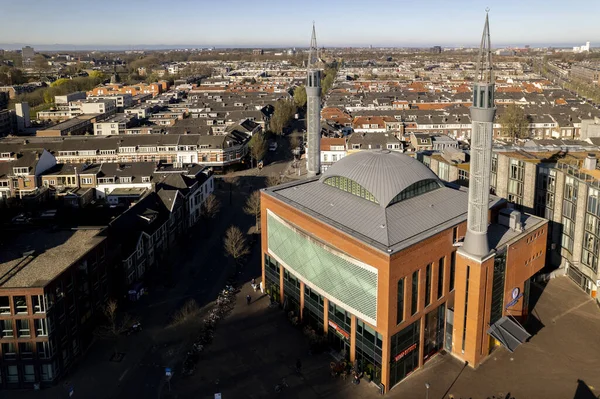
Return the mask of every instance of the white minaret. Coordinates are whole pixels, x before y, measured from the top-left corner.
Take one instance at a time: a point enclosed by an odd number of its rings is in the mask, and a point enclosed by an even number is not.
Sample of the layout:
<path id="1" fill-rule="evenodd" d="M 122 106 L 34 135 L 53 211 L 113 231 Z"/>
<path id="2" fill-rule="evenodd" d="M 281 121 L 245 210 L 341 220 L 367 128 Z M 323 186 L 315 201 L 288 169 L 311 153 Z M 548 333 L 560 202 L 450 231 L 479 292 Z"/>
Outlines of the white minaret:
<path id="1" fill-rule="evenodd" d="M 479 257 L 483 257 L 489 254 L 490 250 L 487 235 L 488 221 L 492 147 L 493 125 L 496 109 L 494 102 L 494 80 L 491 56 L 491 46 L 488 14 L 486 18 L 479 53 L 476 79 L 473 85 L 473 105 L 469 108 L 472 122 L 468 217 L 467 231 L 464 242 L 463 249 L 466 253 Z"/>
<path id="2" fill-rule="evenodd" d="M 307 159 L 307 171 L 308 177 L 313 177 L 320 174 L 320 150 L 321 128 L 320 122 L 321 100 L 321 71 L 318 67 L 319 59 L 314 22 L 313 27 L 307 67 L 307 79 L 306 83 L 307 105 L 307 132 L 308 150 L 306 155 Z"/>

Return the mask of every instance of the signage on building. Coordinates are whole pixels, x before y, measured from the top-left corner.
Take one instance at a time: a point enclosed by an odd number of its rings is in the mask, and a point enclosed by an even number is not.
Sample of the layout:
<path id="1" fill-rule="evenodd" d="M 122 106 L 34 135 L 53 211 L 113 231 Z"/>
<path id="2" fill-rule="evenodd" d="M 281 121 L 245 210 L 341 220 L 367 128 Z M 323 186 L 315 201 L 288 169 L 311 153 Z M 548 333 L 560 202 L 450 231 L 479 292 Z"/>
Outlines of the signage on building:
<path id="1" fill-rule="evenodd" d="M 512 290 L 512 299 L 515 300 L 518 296 L 519 298 L 520 289 L 517 287 Z"/>
<path id="2" fill-rule="evenodd" d="M 415 343 L 413 344 L 404 350 L 394 357 L 394 359 L 396 362 L 400 360 L 405 356 L 413 351 L 417 348 L 417 343 Z"/>
<path id="3" fill-rule="evenodd" d="M 349 333 L 340 328 L 337 324 L 332 321 L 328 321 L 329 326 L 333 327 L 336 331 L 342 335 L 347 339 L 349 339 L 350 336 Z"/>
<path id="4" fill-rule="evenodd" d="M 511 295 L 513 299 L 505 306 L 505 310 L 506 309 L 515 305 L 523 295 L 524 294 L 520 292 L 519 288 L 515 288 L 512 292 L 513 293 Z"/>

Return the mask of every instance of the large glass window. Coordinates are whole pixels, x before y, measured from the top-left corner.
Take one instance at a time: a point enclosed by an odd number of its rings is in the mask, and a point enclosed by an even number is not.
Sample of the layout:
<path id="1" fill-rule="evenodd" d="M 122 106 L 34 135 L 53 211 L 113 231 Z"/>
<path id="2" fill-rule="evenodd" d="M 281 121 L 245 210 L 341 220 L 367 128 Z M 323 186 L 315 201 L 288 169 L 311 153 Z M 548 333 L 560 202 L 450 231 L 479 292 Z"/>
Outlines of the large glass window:
<path id="1" fill-rule="evenodd" d="M 323 182 L 328 185 L 335 187 L 339 189 L 368 200 L 375 203 L 378 203 L 377 199 L 368 191 L 363 187 L 354 181 L 345 177 L 339 176 L 331 176 L 333 177 L 326 178 Z"/>
<path id="2" fill-rule="evenodd" d="M 17 383 L 19 382 L 19 378 L 18 369 L 16 365 L 11 365 L 7 367 L 7 377 L 6 379 L 8 383 Z"/>
<path id="3" fill-rule="evenodd" d="M 494 260 L 494 266 L 492 290 L 491 310 L 490 319 L 490 324 L 494 323 L 502 317 L 504 301 L 505 272 L 506 266 L 506 253 L 504 252 L 497 255 Z"/>
<path id="4" fill-rule="evenodd" d="M 13 320 L 9 319 L 3 319 L 5 320 L 0 320 L 0 329 L 1 337 L 4 338 L 10 338 L 14 337 L 13 322 Z"/>
<path id="5" fill-rule="evenodd" d="M 269 256 L 270 255 L 265 254 L 265 291 L 274 301 L 279 302 L 280 300 L 280 268 L 278 262 L 274 259 Z"/>
<path id="6" fill-rule="evenodd" d="M 411 310 L 411 314 L 413 315 L 417 313 L 418 307 L 418 303 L 419 281 L 419 270 L 416 270 L 412 275 L 412 283 Z"/>
<path id="7" fill-rule="evenodd" d="M 305 286 L 304 297 L 304 305 L 305 307 L 303 313 L 304 320 L 316 330 L 322 332 L 324 327 L 324 299 L 321 295 L 314 291 L 309 287 Z"/>
<path id="8" fill-rule="evenodd" d="M 2 343 L 2 350 L 3 360 L 15 360 L 17 355 L 16 354 L 17 349 L 16 348 L 16 344 L 13 342 L 9 342 L 7 343 Z"/>
<path id="9" fill-rule="evenodd" d="M 468 309 L 469 287 L 470 270 L 470 266 L 467 266 L 466 279 L 465 301 L 464 313 L 464 317 L 463 320 L 467 320 Z M 465 351 L 466 339 L 467 323 L 465 322 L 464 324 L 462 338 L 462 354 Z"/>
<path id="10" fill-rule="evenodd" d="M 445 305 L 441 304 L 437 309 L 430 312 L 425 316 L 424 345 L 424 361 L 429 360 L 432 356 L 443 348 L 444 340 L 445 309 Z"/>
<path id="11" fill-rule="evenodd" d="M 577 210 L 576 203 L 577 205 L 577 189 L 578 191 L 577 181 L 572 177 L 568 176 L 565 178 L 564 195 L 562 218 L 562 224 L 563 224 L 561 244 L 569 253 L 573 254 L 574 245 L 575 225 L 575 221 Z"/>
<path id="12" fill-rule="evenodd" d="M 289 271 L 284 269 L 284 293 L 285 299 L 283 300 L 289 302 L 283 306 L 287 306 L 287 309 L 294 311 L 299 316 L 300 304 L 300 281 L 293 275 Z"/>
<path id="13" fill-rule="evenodd" d="M 600 244 L 600 211 L 599 190 L 589 187 L 587 200 L 585 229 L 582 249 L 581 262 L 587 267 L 597 273 L 598 269 Z"/>
<path id="14" fill-rule="evenodd" d="M 432 275 L 431 277 L 432 271 L 432 264 L 428 264 L 426 267 L 426 272 L 425 293 L 425 307 L 429 306 L 431 302 L 431 281 Z"/>
<path id="15" fill-rule="evenodd" d="M 444 286 L 444 276 L 445 258 L 443 257 L 439 259 L 438 266 L 438 270 L 437 291 L 437 299 L 441 299 L 444 294 L 443 290 Z"/>
<path id="16" fill-rule="evenodd" d="M 389 205 L 418 196 L 425 193 L 442 187 L 442 184 L 438 180 L 432 179 L 424 179 L 426 180 L 419 181 L 409 186 L 391 200 Z M 442 165 L 442 163 L 439 164 Z"/>
<path id="17" fill-rule="evenodd" d="M 31 336 L 29 320 L 25 319 L 18 319 L 16 322 L 17 326 L 17 329 L 18 337 L 29 337 Z"/>
<path id="18" fill-rule="evenodd" d="M 13 299 L 14 303 L 15 311 L 18 314 L 27 314 L 27 306 L 26 297 L 24 296 L 14 296 Z"/>
<path id="19" fill-rule="evenodd" d="M 405 278 L 403 277 L 398 281 L 397 286 L 397 324 L 400 324 L 404 319 L 404 284 Z"/>
<path id="20" fill-rule="evenodd" d="M 0 296 L 0 315 L 5 314 L 3 315 L 10 314 L 10 301 L 8 296 Z"/>
<path id="21" fill-rule="evenodd" d="M 417 320 L 396 334 L 391 339 L 391 351 L 390 384 L 392 387 L 402 380 L 418 367 L 419 361 L 420 320 Z"/>
<path id="22" fill-rule="evenodd" d="M 452 252 L 450 258 L 451 258 L 449 276 L 449 292 L 453 291 L 454 289 L 455 277 L 456 257 L 456 252 Z"/>
<path id="23" fill-rule="evenodd" d="M 377 384 L 381 382 L 382 343 L 382 335 L 377 332 L 362 321 L 357 318 L 356 345 L 356 360 L 359 369 L 370 375 L 372 380 Z"/>

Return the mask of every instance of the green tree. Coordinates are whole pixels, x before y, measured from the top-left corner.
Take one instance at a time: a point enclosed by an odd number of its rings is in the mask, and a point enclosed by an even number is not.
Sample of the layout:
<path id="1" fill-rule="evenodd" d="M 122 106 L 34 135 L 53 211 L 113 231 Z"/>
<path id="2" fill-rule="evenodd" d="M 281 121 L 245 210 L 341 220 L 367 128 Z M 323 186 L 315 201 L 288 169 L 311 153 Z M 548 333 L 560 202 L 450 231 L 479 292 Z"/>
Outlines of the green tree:
<path id="1" fill-rule="evenodd" d="M 516 104 L 509 104 L 500 115 L 499 122 L 501 125 L 501 135 L 504 137 L 511 138 L 512 140 L 521 139 L 529 137 L 529 128 L 530 118 L 525 113 L 522 107 Z"/>
<path id="2" fill-rule="evenodd" d="M 252 159 L 258 162 L 264 158 L 266 151 L 266 141 L 263 134 L 260 132 L 254 134 L 251 139 L 249 143 L 250 154 Z"/>
<path id="3" fill-rule="evenodd" d="M 270 129 L 277 134 L 283 134 L 284 129 L 293 117 L 297 109 L 292 100 L 279 100 L 275 105 L 273 114 L 269 123 Z"/>
<path id="4" fill-rule="evenodd" d="M 66 78 L 65 78 L 61 78 L 51 83 L 50 87 L 54 87 L 62 85 L 67 83 L 71 80 Z"/>
<path id="5" fill-rule="evenodd" d="M 305 106 L 307 102 L 307 98 L 306 89 L 304 85 L 300 86 L 299 86 L 294 89 L 294 101 L 297 107 L 303 107 Z"/>
<path id="6" fill-rule="evenodd" d="M 100 71 L 92 71 L 89 73 L 89 77 L 91 78 L 95 78 L 97 79 L 104 80 L 105 78 L 105 74 Z"/>

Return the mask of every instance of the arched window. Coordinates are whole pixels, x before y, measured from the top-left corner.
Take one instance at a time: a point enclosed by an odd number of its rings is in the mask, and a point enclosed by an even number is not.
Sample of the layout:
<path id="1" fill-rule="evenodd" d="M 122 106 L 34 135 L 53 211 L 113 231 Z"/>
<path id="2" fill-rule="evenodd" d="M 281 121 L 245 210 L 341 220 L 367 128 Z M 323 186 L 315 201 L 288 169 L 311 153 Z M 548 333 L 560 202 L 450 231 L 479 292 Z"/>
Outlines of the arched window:
<path id="1" fill-rule="evenodd" d="M 442 187 L 442 184 L 438 180 L 434 179 L 425 179 L 412 184 L 405 189 L 393 198 L 390 202 L 388 206 L 407 199 L 423 194 L 427 192 L 435 190 Z"/>
<path id="2" fill-rule="evenodd" d="M 367 190 L 363 187 L 354 181 L 345 177 L 339 176 L 333 176 L 325 179 L 322 183 L 335 187 L 339 189 L 350 193 L 357 196 L 378 204 L 378 202 L 374 195 Z"/>

